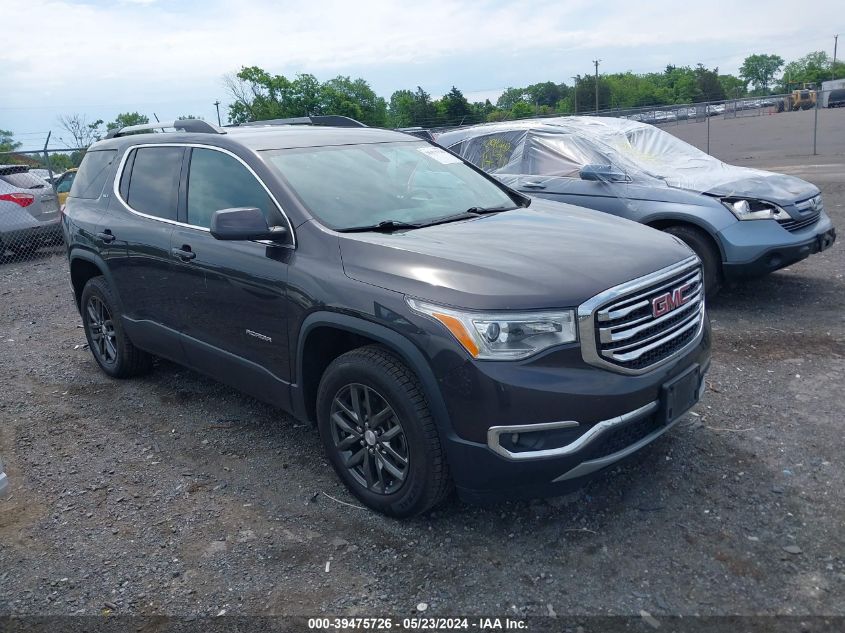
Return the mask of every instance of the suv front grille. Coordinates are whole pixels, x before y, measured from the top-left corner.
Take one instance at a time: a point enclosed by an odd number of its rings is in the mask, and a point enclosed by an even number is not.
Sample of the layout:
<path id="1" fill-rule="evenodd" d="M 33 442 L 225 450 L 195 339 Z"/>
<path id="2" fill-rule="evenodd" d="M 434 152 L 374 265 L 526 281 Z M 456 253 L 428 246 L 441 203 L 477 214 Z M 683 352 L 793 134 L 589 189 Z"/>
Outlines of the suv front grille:
<path id="1" fill-rule="evenodd" d="M 790 218 L 777 221 L 783 228 L 791 232 L 795 232 L 811 226 L 818 222 L 823 207 L 821 193 L 811 198 L 794 203 L 801 216 L 799 219 Z"/>
<path id="2" fill-rule="evenodd" d="M 599 295 L 595 307 L 587 312 L 583 306 L 579 310 L 579 323 L 582 335 L 582 352 L 589 363 L 617 368 L 628 373 L 642 373 L 671 359 L 696 339 L 701 332 L 704 316 L 704 292 L 700 262 L 695 258 L 662 272 L 639 279 Z"/>

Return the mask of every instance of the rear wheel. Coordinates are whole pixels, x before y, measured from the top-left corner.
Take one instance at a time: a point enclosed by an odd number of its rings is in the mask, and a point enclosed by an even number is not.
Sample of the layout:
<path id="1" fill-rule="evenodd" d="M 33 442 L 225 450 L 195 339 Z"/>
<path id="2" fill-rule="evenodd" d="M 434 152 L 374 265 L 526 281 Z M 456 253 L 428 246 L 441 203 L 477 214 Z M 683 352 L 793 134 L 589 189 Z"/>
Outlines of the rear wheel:
<path id="1" fill-rule="evenodd" d="M 96 361 L 103 371 L 110 376 L 118 378 L 125 378 L 143 374 L 151 368 L 152 358 L 149 354 L 135 347 L 124 331 L 118 302 L 113 292 L 104 278 L 98 276 L 89 280 L 83 289 L 80 303 L 84 329 L 90 350 Z"/>
<path id="2" fill-rule="evenodd" d="M 370 508 L 395 517 L 408 517 L 425 512 L 444 499 L 452 488 L 445 457 L 434 422 L 418 379 L 405 364 L 385 349 L 373 345 L 347 352 L 333 361 L 322 376 L 317 398 L 318 427 L 328 457 L 338 475 L 353 494 Z"/>
<path id="3" fill-rule="evenodd" d="M 664 231 L 677 237 L 686 243 L 696 254 L 702 262 L 703 275 L 706 298 L 711 299 L 716 296 L 721 288 L 723 281 L 721 258 L 717 249 L 713 244 L 709 236 L 700 229 L 694 227 L 682 225 L 666 227 Z"/>

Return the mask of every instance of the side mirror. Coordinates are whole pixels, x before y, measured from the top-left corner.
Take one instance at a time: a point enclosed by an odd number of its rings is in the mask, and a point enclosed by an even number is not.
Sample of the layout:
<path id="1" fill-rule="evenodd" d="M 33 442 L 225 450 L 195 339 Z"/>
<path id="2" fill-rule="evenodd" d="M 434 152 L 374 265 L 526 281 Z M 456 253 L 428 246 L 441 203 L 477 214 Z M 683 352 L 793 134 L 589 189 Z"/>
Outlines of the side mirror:
<path id="1" fill-rule="evenodd" d="M 626 174 L 618 170 L 612 165 L 589 164 L 583 166 L 580 170 L 579 175 L 582 180 L 606 182 L 627 182 L 629 179 Z"/>
<path id="2" fill-rule="evenodd" d="M 212 215 L 210 230 L 212 236 L 219 240 L 278 240 L 287 236 L 287 229 L 283 227 L 269 227 L 263 213 L 257 208 L 249 207 L 218 210 Z"/>

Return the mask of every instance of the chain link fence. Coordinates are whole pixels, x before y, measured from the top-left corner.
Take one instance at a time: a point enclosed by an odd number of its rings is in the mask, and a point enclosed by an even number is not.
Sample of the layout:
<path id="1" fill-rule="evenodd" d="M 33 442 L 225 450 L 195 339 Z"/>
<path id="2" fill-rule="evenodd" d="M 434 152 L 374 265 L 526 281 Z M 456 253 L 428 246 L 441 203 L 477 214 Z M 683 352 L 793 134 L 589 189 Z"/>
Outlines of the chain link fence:
<path id="1" fill-rule="evenodd" d="M 70 191 L 78 165 L 85 153 L 84 148 L 59 152 L 44 150 L 4 152 L 0 153 L 0 266 L 16 262 L 23 262 L 62 252 L 63 239 L 61 227 L 61 209 Z"/>

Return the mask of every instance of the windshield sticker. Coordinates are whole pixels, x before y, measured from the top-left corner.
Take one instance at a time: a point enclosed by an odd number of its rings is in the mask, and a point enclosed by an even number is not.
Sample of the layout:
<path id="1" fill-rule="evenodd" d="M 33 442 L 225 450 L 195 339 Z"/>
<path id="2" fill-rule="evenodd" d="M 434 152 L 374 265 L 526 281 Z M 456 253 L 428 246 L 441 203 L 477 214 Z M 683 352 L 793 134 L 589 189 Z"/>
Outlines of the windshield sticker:
<path id="1" fill-rule="evenodd" d="M 440 163 L 446 165 L 451 164 L 462 163 L 461 159 L 454 155 L 440 148 L 430 146 L 417 148 L 418 151 L 436 160 Z"/>

